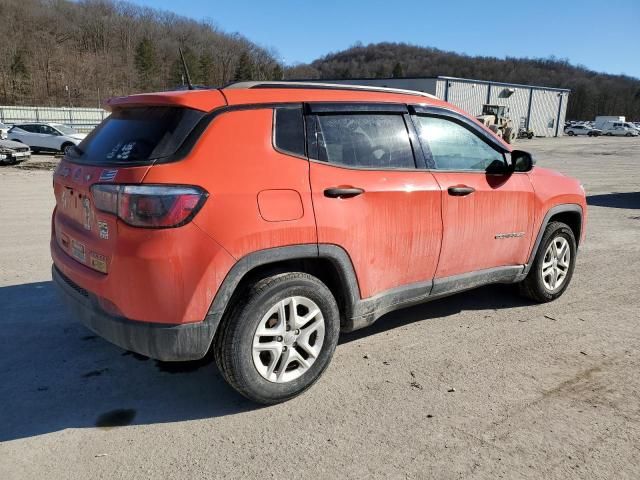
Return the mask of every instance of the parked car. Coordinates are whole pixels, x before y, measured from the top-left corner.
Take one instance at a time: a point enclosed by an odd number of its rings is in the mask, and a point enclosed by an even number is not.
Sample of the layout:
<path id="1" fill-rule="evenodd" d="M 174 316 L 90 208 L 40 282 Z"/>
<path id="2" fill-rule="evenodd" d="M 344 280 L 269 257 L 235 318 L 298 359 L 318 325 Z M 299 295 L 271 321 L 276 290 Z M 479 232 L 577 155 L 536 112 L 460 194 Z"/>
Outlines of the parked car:
<path id="1" fill-rule="evenodd" d="M 547 303 L 562 295 L 572 279 L 578 247 L 584 239 L 586 206 L 584 190 L 577 180 L 535 165 L 531 155 L 508 145 L 468 114 L 428 94 L 383 88 L 276 82 L 247 82 L 218 89 L 145 94 L 113 99 L 108 103 L 112 112 L 76 149 L 68 150 L 55 172 L 51 246 L 53 279 L 76 317 L 97 334 L 127 350 L 165 361 L 195 360 L 212 351 L 224 379 L 245 397 L 268 405 L 298 396 L 317 380 L 330 362 L 340 334 L 366 327 L 387 312 L 490 283 L 516 283 L 525 297 Z"/>
<path id="2" fill-rule="evenodd" d="M 25 123 L 12 126 L 8 133 L 9 139 L 23 143 L 31 147 L 34 154 L 44 150 L 48 151 L 63 152 L 69 148 L 79 144 L 86 136 L 86 134 L 79 133 L 71 127 L 57 123 Z"/>
<path id="3" fill-rule="evenodd" d="M 0 140 L 3 139 L 7 139 L 8 137 L 8 133 L 9 127 L 5 124 L 1 122 L 0 123 Z"/>
<path id="4" fill-rule="evenodd" d="M 638 136 L 640 132 L 637 129 L 633 128 L 624 122 L 611 122 L 607 124 L 603 130 L 603 134 L 609 136 L 625 136 L 627 137 Z"/>
<path id="5" fill-rule="evenodd" d="M 31 155 L 29 147 L 21 143 L 8 140 L 0 140 L 0 164 L 6 165 L 9 164 L 15 164 L 20 163 L 29 159 Z"/>
<path id="6" fill-rule="evenodd" d="M 593 128 L 583 125 L 574 125 L 565 129 L 565 133 L 570 136 L 580 135 L 597 136 L 601 135 L 602 131 L 598 129 Z"/>

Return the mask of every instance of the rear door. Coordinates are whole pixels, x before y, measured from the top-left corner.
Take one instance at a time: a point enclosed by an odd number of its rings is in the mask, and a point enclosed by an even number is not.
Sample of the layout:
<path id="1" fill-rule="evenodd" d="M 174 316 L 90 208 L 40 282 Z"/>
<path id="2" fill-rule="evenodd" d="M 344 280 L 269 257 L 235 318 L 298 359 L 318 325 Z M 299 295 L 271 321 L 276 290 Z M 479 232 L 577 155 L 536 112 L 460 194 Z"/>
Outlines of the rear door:
<path id="1" fill-rule="evenodd" d="M 440 248 L 442 225 L 440 213 L 441 203 L 439 188 L 432 174 L 417 168 L 414 151 L 420 148 L 415 137 L 405 105 L 365 104 L 311 104 L 306 119 L 312 195 L 317 225 L 319 243 L 339 245 L 345 249 L 355 268 L 361 295 L 366 298 L 394 288 L 431 281 L 434 275 Z"/>
<path id="2" fill-rule="evenodd" d="M 449 115 L 446 110 L 431 109 L 431 113 L 418 111 L 414 118 L 423 148 L 427 151 L 433 174 L 441 188 L 442 196 L 443 239 L 439 262 L 435 276 L 438 279 L 497 267 L 521 265 L 526 262 L 529 247 L 532 237 L 534 198 L 533 188 L 526 173 L 505 173 L 508 159 L 498 142 L 460 115 Z"/>

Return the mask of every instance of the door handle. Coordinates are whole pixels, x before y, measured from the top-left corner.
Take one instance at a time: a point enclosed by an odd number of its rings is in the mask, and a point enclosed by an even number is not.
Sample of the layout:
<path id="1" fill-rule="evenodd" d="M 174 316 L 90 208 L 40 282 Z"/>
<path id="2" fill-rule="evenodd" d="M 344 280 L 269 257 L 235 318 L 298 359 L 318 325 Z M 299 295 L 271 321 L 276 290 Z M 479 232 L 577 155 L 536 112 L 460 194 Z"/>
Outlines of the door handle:
<path id="1" fill-rule="evenodd" d="M 448 188 L 448 191 L 449 195 L 454 196 L 466 196 L 476 191 L 473 187 L 465 186 L 453 186 Z"/>
<path id="2" fill-rule="evenodd" d="M 355 187 L 332 187 L 324 190 L 325 197 L 332 198 L 351 198 L 359 195 L 365 192 L 363 189 Z"/>

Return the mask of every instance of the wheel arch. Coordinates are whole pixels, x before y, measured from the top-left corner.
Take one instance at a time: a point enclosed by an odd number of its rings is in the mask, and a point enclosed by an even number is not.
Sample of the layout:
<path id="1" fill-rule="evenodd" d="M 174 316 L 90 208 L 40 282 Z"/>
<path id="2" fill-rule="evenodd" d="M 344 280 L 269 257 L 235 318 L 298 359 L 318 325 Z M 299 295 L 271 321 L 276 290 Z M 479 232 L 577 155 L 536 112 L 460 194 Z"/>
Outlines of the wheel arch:
<path id="1" fill-rule="evenodd" d="M 571 229 L 576 240 L 576 246 L 579 246 L 583 225 L 583 210 L 580 204 L 561 204 L 555 206 L 548 210 L 544 217 L 537 234 L 536 239 L 523 273 L 524 274 L 528 273 L 534 261 L 547 225 L 552 221 L 559 221 L 568 225 Z"/>
<path id="2" fill-rule="evenodd" d="M 352 262 L 345 250 L 335 245 L 307 244 L 272 248 L 254 252 L 243 257 L 231 268 L 219 288 L 210 307 L 205 321 L 212 322 L 214 334 L 225 315 L 236 301 L 240 299 L 250 284 L 275 274 L 295 271 L 304 272 L 319 278 L 327 286 L 334 296 L 339 307 L 342 325 L 352 316 L 356 305 L 360 298 L 359 288 Z"/>

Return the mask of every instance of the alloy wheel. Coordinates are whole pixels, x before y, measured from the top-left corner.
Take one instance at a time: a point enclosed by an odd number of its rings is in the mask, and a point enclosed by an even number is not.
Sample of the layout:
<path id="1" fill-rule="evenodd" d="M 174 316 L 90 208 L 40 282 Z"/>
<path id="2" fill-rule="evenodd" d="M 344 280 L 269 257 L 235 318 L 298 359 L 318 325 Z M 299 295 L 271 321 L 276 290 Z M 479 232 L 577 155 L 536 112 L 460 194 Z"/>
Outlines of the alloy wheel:
<path id="1" fill-rule="evenodd" d="M 571 250 L 569 246 L 569 242 L 562 236 L 557 236 L 552 240 L 545 253 L 542 264 L 541 273 L 542 280 L 546 288 L 551 291 L 556 290 L 561 287 L 567 277 L 569 271 L 571 259 Z"/>
<path id="2" fill-rule="evenodd" d="M 279 301 L 269 309 L 260 321 L 254 335 L 252 351 L 254 366 L 262 377 L 269 381 L 276 383 L 286 383 L 298 378 L 311 368 L 320 354 L 323 345 L 325 333 L 325 322 L 321 311 L 317 304 L 307 297 L 299 296 L 292 296 Z"/>

